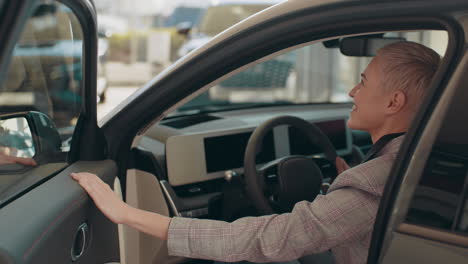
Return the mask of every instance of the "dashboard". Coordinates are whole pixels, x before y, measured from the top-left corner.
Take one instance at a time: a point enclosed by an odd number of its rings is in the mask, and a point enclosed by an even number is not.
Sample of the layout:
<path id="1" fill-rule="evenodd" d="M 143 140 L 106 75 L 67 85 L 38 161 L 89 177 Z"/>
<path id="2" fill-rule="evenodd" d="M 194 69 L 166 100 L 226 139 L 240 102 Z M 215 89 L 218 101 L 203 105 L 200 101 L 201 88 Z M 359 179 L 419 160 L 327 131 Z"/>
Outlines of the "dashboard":
<path id="1" fill-rule="evenodd" d="M 177 186 L 210 180 L 224 177 L 226 171 L 234 170 L 238 174 L 243 174 L 243 163 L 245 150 L 249 139 L 255 127 L 243 128 L 192 133 L 172 136 L 167 141 L 166 146 L 167 168 L 169 183 L 173 186 Z M 311 145 L 302 133 L 293 127 L 279 126 L 266 135 L 262 144 L 261 152 L 257 156 L 257 163 L 262 164 L 289 155 L 318 155 L 322 152 L 315 146 Z M 346 118 L 342 117 L 338 119 L 311 121 L 321 129 L 330 139 L 339 153 L 343 155 L 349 154 L 351 150 L 351 135 L 346 126 Z"/>
<path id="2" fill-rule="evenodd" d="M 344 106 L 340 108 L 321 105 L 319 111 L 311 111 L 315 106 L 309 106 L 278 107 L 226 112 L 186 117 L 166 119 L 148 130 L 145 136 L 164 145 L 164 161 L 167 174 L 167 179 L 171 186 L 179 186 L 223 178 L 226 172 L 232 170 L 239 174 L 243 174 L 243 162 L 245 149 L 250 136 L 257 126 L 270 119 L 278 116 L 287 115 L 296 116 L 316 125 L 327 135 L 341 156 L 349 155 L 353 144 L 351 132 L 347 127 L 346 123 L 349 113 L 349 106 Z M 320 150 L 313 146 L 296 128 L 284 126 L 277 126 L 264 139 L 261 152 L 257 156 L 257 161 L 259 165 L 288 155 L 321 155 Z"/>

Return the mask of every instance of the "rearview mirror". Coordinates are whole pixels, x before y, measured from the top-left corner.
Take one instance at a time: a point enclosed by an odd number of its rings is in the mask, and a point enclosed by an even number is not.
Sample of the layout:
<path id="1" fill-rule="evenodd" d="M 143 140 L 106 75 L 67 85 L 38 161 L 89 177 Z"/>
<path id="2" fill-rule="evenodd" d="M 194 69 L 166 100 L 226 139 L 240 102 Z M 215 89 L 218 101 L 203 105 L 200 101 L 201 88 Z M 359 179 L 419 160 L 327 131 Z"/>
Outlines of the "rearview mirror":
<path id="1" fill-rule="evenodd" d="M 389 44 L 397 42 L 406 41 L 404 38 L 379 38 L 371 37 L 373 38 L 367 37 L 352 37 L 350 38 L 345 38 L 341 40 L 339 45 L 341 53 L 348 56 L 375 56 L 378 50 L 383 47 Z"/>

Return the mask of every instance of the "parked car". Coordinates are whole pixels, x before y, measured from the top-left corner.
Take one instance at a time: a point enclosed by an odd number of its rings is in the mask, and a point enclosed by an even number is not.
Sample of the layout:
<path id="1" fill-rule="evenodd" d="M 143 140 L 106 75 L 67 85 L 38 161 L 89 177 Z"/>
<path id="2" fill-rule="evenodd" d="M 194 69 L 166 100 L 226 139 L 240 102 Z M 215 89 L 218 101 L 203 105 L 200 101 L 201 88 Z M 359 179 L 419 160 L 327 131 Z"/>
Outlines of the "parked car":
<path id="1" fill-rule="evenodd" d="M 197 24 L 204 9 L 203 7 L 190 6 L 186 6 L 182 5 L 175 8 L 174 9 L 169 17 L 165 20 L 164 25 L 164 27 L 174 27 L 186 25 L 187 26 L 192 26 L 196 24 Z"/>
<path id="2" fill-rule="evenodd" d="M 193 50 L 203 45 L 216 35 L 227 29 L 231 26 L 256 13 L 277 3 L 281 2 L 281 0 L 258 0 L 250 1 L 228 0 L 223 0 L 221 1 L 212 1 L 210 5 L 202 12 L 199 15 L 197 19 L 180 26 L 184 33 L 190 33 L 188 37 L 188 41 L 179 49 L 178 53 L 179 57 L 184 56 Z"/>
<path id="3" fill-rule="evenodd" d="M 0 164 L 0 263 L 200 263 L 202 260 L 169 257 L 165 242 L 113 224 L 97 209 L 81 187 L 70 178 L 70 173 L 84 171 L 97 174 L 132 206 L 166 215 L 231 220 L 250 215 L 261 215 L 261 201 L 275 209 L 268 196 L 252 199 L 242 179 L 246 157 L 250 135 L 265 123 L 284 115 L 300 118 L 319 127 L 333 144 L 337 154 L 349 161 L 359 162 L 359 151 L 365 152 L 371 144 L 369 134 L 346 128 L 346 122 L 352 103 L 333 103 L 327 94 L 340 94 L 358 81 L 359 74 L 369 60 L 375 39 L 386 41 L 394 35 L 428 45 L 443 55 L 442 63 L 399 153 L 388 180 L 374 225 L 367 263 L 466 263 L 468 239 L 467 181 L 468 161 L 466 85 L 468 76 L 467 33 L 468 2 L 464 0 L 348 1 L 286 1 L 257 14 L 226 30 L 161 73 L 98 122 L 96 115 L 97 67 L 97 34 L 95 12 L 89 0 L 19 0 L 1 2 L 0 44 L 0 90 L 1 120 L 26 119 L 33 139 L 35 166 Z M 275 100 L 268 102 L 239 102 L 232 98 L 223 102 L 205 104 L 178 111 L 179 107 L 206 91 L 264 62 L 275 61 L 278 56 L 286 56 L 295 51 L 299 62 L 297 75 L 311 75 L 311 82 L 295 83 L 291 101 Z M 25 61 L 15 52 L 27 38 L 36 48 L 35 35 L 47 26 L 51 43 L 61 40 L 81 40 L 81 82 L 76 83 L 82 100 L 73 101 L 73 109 L 78 115 L 72 123 L 73 131 L 67 135 L 59 134 L 53 121 L 61 114 L 53 104 L 51 89 L 59 87 L 50 83 L 57 72 L 45 70 L 49 57 L 29 56 Z M 330 181 L 337 175 L 332 164 L 322 157 L 324 150 L 311 145 L 295 126 L 280 126 L 264 134 L 261 151 L 249 161 L 257 165 L 293 155 L 301 155 L 315 161 L 325 181 Z M 76 61 L 65 54 L 60 57 L 66 69 L 74 69 Z M 17 131 L 28 134 L 24 125 L 9 126 L 12 135 Z M 352 38 L 355 52 L 343 53 Z M 36 12 L 43 4 L 56 6 Z M 4 87 L 21 87 L 29 91 L 10 89 Z M 63 82 L 63 89 L 69 89 L 70 82 Z M 273 173 L 265 181 L 274 181 Z M 28 27 L 31 21 L 36 27 Z"/>
<path id="4" fill-rule="evenodd" d="M 216 89 L 201 95 L 196 99 L 186 104 L 182 109 L 189 109 L 200 104 L 212 104 L 225 101 L 237 96 L 239 93 L 243 94 L 247 90 L 254 90 L 258 89 L 263 90 L 263 94 L 270 94 L 277 90 L 283 93 L 289 93 L 288 81 L 295 78 L 294 66 L 296 59 L 295 53 L 290 53 L 286 56 L 279 56 L 274 60 L 263 63 L 244 71 L 232 78 L 218 84 Z M 215 36 L 235 24 L 277 3 L 282 2 L 279 0 L 260 0 L 250 1 L 224 0 L 222 1 L 212 1 L 211 3 L 199 17 L 196 23 L 182 23 L 179 27 L 179 32 L 187 35 L 188 40 L 179 48 L 178 55 L 181 57 L 202 46 Z M 254 97 L 257 101 L 265 101 L 262 96 Z"/>
<path id="5" fill-rule="evenodd" d="M 171 42 L 170 55 L 170 61 L 174 61 L 178 59 L 179 56 L 177 55 L 178 51 L 185 41 L 186 39 L 185 35 L 180 33 L 185 29 L 188 31 L 194 25 L 198 22 L 204 10 L 204 6 L 188 6 L 182 5 L 176 7 L 162 24 L 164 30 L 170 33 Z M 158 27 L 160 26 L 158 22 Z"/>

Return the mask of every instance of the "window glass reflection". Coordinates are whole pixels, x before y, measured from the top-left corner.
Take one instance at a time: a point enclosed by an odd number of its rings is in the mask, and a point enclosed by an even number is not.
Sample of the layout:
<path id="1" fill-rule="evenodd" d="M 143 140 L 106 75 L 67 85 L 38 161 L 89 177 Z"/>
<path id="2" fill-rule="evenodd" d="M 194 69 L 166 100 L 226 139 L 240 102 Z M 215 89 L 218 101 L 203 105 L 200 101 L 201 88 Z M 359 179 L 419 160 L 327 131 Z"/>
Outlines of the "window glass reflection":
<path id="1" fill-rule="evenodd" d="M 461 212 L 460 203 L 462 201 L 464 185 L 468 166 L 468 158 L 453 152 L 453 148 L 439 145 L 435 147 L 430 156 L 423 174 L 413 197 L 407 217 L 407 222 L 422 225 L 454 231 L 457 219 Z M 467 229 L 465 223 L 461 229 Z M 468 221 L 465 216 L 465 222 Z M 464 214 L 466 215 L 466 209 Z"/>
<path id="2" fill-rule="evenodd" d="M 15 157 L 30 158 L 34 156 L 35 152 L 35 148 L 33 144 L 33 140 L 30 128 L 28 123 L 26 119 L 22 117 L 18 118 L 13 118 L 6 120 L 0 120 L 0 154 Z"/>

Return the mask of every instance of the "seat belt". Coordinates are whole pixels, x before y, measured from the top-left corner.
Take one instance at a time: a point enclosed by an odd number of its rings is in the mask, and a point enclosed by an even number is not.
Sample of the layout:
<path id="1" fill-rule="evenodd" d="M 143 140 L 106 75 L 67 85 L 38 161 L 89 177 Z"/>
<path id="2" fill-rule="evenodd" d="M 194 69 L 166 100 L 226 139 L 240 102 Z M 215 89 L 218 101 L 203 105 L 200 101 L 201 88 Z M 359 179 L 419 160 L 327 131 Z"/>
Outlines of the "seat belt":
<path id="1" fill-rule="evenodd" d="M 402 133 L 396 133 L 388 134 L 383 136 L 374 144 L 373 145 L 366 155 L 361 163 L 361 164 L 365 162 L 369 161 L 375 158 L 378 153 L 392 140 L 396 138 L 405 134 L 405 132 L 400 132 Z M 331 184 L 329 183 L 322 183 L 321 192 L 323 194 L 327 193 L 328 189 L 329 188 Z M 335 178 L 332 178 L 332 182 L 333 182 Z"/>
<path id="2" fill-rule="evenodd" d="M 405 134 L 405 132 L 400 132 L 402 133 L 394 133 L 385 135 L 380 138 L 371 148 L 364 158 L 362 162 L 363 163 L 373 159 L 376 158 L 376 155 L 392 140 L 396 138 Z"/>

